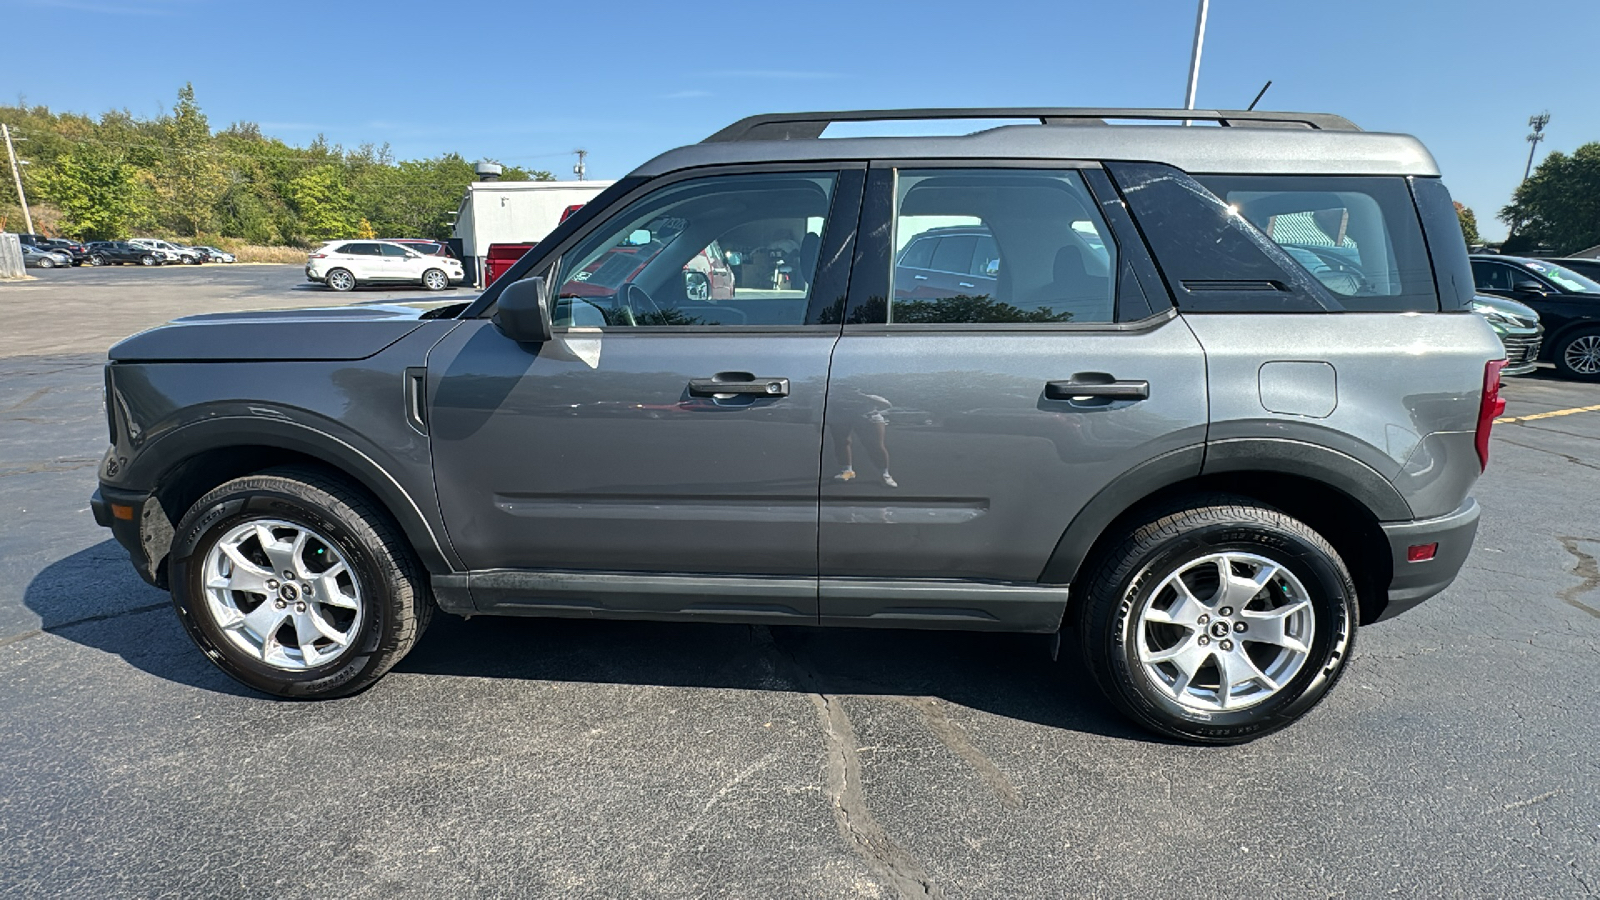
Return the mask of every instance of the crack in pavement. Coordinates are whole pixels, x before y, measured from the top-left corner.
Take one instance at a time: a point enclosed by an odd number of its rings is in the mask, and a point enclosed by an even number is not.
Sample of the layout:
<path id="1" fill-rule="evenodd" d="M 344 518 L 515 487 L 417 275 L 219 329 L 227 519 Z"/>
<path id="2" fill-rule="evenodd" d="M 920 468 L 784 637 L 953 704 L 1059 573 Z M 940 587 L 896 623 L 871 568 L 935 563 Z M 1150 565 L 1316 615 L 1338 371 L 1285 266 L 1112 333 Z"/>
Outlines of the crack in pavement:
<path id="1" fill-rule="evenodd" d="M 997 796 L 1006 808 L 1015 810 L 1023 807 L 1022 796 L 1012 781 L 997 767 L 993 761 L 970 741 L 959 724 L 949 717 L 937 699 L 926 697 L 913 697 L 905 701 L 920 714 L 926 727 L 950 750 L 975 769 L 981 779 Z"/>
<path id="2" fill-rule="evenodd" d="M 1572 464 L 1593 469 L 1600 470 L 1600 465 L 1584 461 L 1573 455 L 1502 438 L 1503 443 L 1559 457 Z"/>
<path id="3" fill-rule="evenodd" d="M 825 737 L 825 773 L 828 798 L 841 834 L 867 863 L 870 869 L 900 897 L 921 898 L 942 898 L 944 894 L 914 856 L 894 842 L 872 815 L 864 797 L 858 739 L 841 697 L 828 692 L 815 671 L 777 644 L 769 627 L 752 625 L 753 638 L 782 663 L 792 680 L 806 692 L 818 713 Z"/>
<path id="4" fill-rule="evenodd" d="M 1584 579 L 1580 584 L 1564 589 L 1558 593 L 1557 597 L 1564 602 L 1595 617 L 1600 619 L 1600 610 L 1579 601 L 1578 597 L 1600 586 L 1600 567 L 1595 557 L 1582 551 L 1578 546 L 1580 542 L 1600 543 L 1600 539 L 1566 536 L 1557 536 L 1564 548 L 1579 561 L 1573 573 Z"/>
<path id="5" fill-rule="evenodd" d="M 43 625 L 39 628 L 7 636 L 0 637 L 0 647 L 63 629 L 125 616 L 141 614 L 171 607 L 169 602 L 160 602 L 108 613 L 98 614 L 60 623 Z"/>

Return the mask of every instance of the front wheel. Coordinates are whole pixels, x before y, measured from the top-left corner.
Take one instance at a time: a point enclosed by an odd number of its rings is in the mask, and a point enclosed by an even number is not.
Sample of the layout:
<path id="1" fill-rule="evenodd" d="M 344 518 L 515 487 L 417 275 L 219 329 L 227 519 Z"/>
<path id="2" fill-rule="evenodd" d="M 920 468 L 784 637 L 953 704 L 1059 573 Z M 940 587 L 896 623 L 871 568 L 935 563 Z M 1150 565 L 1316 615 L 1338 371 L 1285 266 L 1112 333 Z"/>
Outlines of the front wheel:
<path id="1" fill-rule="evenodd" d="M 331 289 L 338 292 L 350 292 L 356 287 L 356 279 L 350 271 L 340 268 L 335 268 L 328 273 L 324 280 L 327 286 Z"/>
<path id="2" fill-rule="evenodd" d="M 147 255 L 140 258 L 140 264 L 144 266 L 152 266 L 157 265 L 157 261 L 154 256 Z"/>
<path id="3" fill-rule="evenodd" d="M 445 272 L 436 268 L 430 268 L 423 273 L 422 284 L 427 290 L 435 292 L 445 290 L 449 285 L 449 279 Z"/>
<path id="4" fill-rule="evenodd" d="M 170 580 L 174 605 L 192 640 L 226 673 L 252 688 L 285 697 L 322 698 L 352 694 L 375 682 L 410 650 L 428 624 L 433 608 L 422 572 L 397 524 L 368 497 L 341 481 L 313 470 L 285 467 L 229 481 L 198 500 L 180 522 L 173 545 Z"/>
<path id="5" fill-rule="evenodd" d="M 90 263 L 94 266 L 98 267 L 106 265 L 109 259 L 102 254 L 92 254 L 90 258 Z"/>
<path id="6" fill-rule="evenodd" d="M 1600 329 L 1580 330 L 1564 337 L 1551 355 L 1558 370 L 1567 377 L 1587 381 L 1600 381 Z"/>
<path id="7" fill-rule="evenodd" d="M 38 263 L 38 267 L 41 268 L 47 269 L 55 267 L 54 261 L 47 257 L 45 258 L 41 258 Z"/>
<path id="8" fill-rule="evenodd" d="M 1103 554 L 1091 571 L 1085 602 L 1077 606 L 1077 624 L 1085 660 L 1104 694 L 1125 714 L 1153 731 L 1199 743 L 1230 744 L 1253 740 L 1291 724 L 1316 705 L 1340 676 L 1354 642 L 1356 591 L 1345 565 L 1331 545 L 1307 525 L 1272 508 L 1242 498 L 1212 497 L 1145 523 Z"/>

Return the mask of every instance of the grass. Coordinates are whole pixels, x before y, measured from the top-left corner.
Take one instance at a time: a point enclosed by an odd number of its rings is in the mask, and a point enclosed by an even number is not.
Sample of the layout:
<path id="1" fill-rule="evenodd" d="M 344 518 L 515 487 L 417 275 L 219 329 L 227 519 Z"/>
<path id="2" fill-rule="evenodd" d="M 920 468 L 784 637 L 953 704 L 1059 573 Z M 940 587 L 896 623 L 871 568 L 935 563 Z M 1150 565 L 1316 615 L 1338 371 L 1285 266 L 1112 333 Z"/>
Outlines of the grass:
<path id="1" fill-rule="evenodd" d="M 304 264 L 309 251 L 303 248 L 283 246 L 266 246 L 242 244 L 221 247 L 234 254 L 239 262 L 261 263 Z"/>

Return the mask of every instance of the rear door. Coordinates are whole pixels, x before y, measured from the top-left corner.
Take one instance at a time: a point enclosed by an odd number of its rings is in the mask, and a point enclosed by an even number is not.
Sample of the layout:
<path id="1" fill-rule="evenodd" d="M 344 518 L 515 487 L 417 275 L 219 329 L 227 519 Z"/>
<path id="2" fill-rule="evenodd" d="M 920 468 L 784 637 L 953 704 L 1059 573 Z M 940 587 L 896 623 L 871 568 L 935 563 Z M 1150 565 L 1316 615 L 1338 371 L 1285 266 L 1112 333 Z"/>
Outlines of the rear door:
<path id="1" fill-rule="evenodd" d="M 818 471 L 829 360 L 838 336 L 865 166 L 815 165 L 799 169 L 737 168 L 661 180 L 630 195 L 532 266 L 554 286 L 556 339 L 536 346 L 511 342 L 488 318 L 464 321 L 429 355 L 428 419 L 439 497 L 451 541 L 473 574 L 472 594 L 480 608 L 535 606 L 546 612 L 792 617 L 816 621 Z M 715 243 L 748 258 L 774 240 L 797 238 L 816 233 L 823 249 L 799 289 L 733 287 L 725 299 L 692 289 L 685 265 Z M 621 277 L 608 279 L 601 271 L 620 259 Z"/>
<path id="2" fill-rule="evenodd" d="M 965 627 L 1056 628 L 1065 601 L 1058 593 L 1004 608 L 972 602 L 980 586 L 1035 584 L 1074 515 L 1114 478 L 1157 456 L 1203 444 L 1206 421 L 1205 366 L 1199 343 L 1174 311 L 1102 172 L 1068 165 L 1011 168 L 934 164 L 873 167 L 860 233 L 891 237 L 860 246 L 843 335 L 834 354 L 826 420 L 819 534 L 822 620 L 842 624 L 916 619 L 957 621 Z M 911 246 L 933 228 L 965 235 L 960 280 L 938 291 L 916 278 L 918 267 L 893 266 L 894 248 Z M 1125 223 L 1114 232 L 1102 203 Z M 1098 198 L 1085 176 L 1098 179 Z"/>

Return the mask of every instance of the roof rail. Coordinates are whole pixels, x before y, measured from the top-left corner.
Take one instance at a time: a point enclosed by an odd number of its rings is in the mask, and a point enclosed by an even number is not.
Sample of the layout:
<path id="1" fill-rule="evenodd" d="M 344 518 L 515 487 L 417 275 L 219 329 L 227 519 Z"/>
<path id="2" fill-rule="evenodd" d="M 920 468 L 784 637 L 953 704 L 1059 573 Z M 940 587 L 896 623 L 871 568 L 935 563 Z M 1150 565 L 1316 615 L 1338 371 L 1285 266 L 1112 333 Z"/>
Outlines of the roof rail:
<path id="1" fill-rule="evenodd" d="M 1228 110 L 1110 108 L 1056 108 L 1018 107 L 1014 108 L 941 108 L 793 113 L 756 115 L 740 120 L 705 139 L 702 143 L 765 140 L 790 140 L 819 138 L 828 125 L 838 122 L 987 119 L 1037 119 L 1042 125 L 1105 125 L 1107 119 L 1128 119 L 1158 121 L 1188 120 L 1214 122 L 1221 126 L 1290 127 L 1316 130 L 1361 131 L 1348 119 L 1333 114 Z"/>

